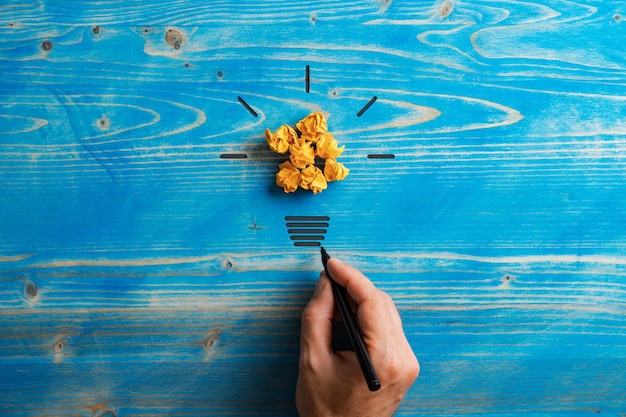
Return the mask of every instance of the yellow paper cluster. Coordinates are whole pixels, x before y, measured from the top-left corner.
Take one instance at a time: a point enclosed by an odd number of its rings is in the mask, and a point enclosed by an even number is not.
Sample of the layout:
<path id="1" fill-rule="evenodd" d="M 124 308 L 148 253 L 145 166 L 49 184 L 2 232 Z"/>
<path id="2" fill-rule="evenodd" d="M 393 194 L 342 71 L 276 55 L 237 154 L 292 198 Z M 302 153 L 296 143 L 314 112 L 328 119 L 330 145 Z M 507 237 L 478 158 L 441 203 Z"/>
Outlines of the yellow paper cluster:
<path id="1" fill-rule="evenodd" d="M 289 159 L 279 165 L 279 170 L 276 176 L 276 184 L 284 189 L 285 193 L 295 192 L 299 187 L 306 190 L 311 190 L 315 195 L 327 188 L 327 183 L 344 179 L 349 173 L 349 169 L 336 160 L 341 155 L 345 146 L 338 147 L 338 142 L 328 130 L 327 122 L 322 112 L 315 112 L 307 116 L 296 124 L 295 129 L 288 125 L 283 125 L 273 132 L 266 128 L 265 133 L 266 140 L 271 150 L 280 154 L 289 153 Z M 324 172 L 315 165 L 316 156 L 324 160 Z"/>

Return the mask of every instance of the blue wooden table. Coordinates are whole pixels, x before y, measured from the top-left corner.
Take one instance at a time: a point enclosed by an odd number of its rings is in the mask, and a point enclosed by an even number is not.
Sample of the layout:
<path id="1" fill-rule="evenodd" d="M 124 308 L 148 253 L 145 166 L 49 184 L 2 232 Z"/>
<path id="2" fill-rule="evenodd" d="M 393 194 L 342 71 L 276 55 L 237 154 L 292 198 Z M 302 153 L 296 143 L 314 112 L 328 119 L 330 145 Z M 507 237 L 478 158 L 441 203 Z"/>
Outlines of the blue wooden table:
<path id="1" fill-rule="evenodd" d="M 360 268 L 397 302 L 409 339 L 423 368 L 398 415 L 569 416 L 626 416 L 626 76 L 624 2 L 613 0 L 472 1 L 355 0 L 351 1 L 96 1 L 42 0 L 27 2 L 3 0 L 0 5 L 0 410 L 1 416 L 292 416 L 299 344 L 299 318 L 321 268 L 318 240 L 291 233 L 289 223 L 315 222 L 328 252 Z M 286 158 L 268 149 L 263 132 L 322 111 L 335 138 L 346 147 L 340 160 L 351 170 L 348 177 L 316 195 L 303 190 L 288 194 L 274 184 L 277 167 Z"/>

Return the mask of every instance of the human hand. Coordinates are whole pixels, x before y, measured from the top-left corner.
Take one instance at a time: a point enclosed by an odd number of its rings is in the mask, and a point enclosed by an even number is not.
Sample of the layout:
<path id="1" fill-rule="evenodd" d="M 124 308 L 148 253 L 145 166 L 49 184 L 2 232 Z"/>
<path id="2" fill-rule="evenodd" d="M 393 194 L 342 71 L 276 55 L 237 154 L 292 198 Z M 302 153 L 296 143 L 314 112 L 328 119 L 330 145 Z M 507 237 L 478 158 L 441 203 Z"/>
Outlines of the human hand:
<path id="1" fill-rule="evenodd" d="M 335 305 L 330 281 L 322 271 L 314 294 L 302 314 L 301 344 L 299 370 L 296 392 L 296 405 L 300 417 L 389 417 L 393 415 L 408 390 L 419 374 L 419 364 L 405 336 L 397 309 L 389 296 L 375 287 L 360 271 L 332 257 L 328 262 L 328 269 L 334 280 L 346 289 L 349 296 L 356 305 L 356 317 L 362 333 L 362 337 L 380 381 L 381 389 L 373 392 L 369 390 L 354 351 L 333 351 L 331 347 L 332 323 L 335 316 Z"/>

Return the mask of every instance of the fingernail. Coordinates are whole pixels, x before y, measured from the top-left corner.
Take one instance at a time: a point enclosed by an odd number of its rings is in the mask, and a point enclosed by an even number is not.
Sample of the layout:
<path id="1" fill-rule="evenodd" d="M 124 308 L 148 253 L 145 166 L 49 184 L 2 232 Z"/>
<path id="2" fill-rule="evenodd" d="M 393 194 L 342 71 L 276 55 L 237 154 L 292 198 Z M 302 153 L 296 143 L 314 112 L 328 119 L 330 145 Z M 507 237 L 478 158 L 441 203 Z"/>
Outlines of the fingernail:
<path id="1" fill-rule="evenodd" d="M 328 262 L 328 268 L 330 275 L 334 278 L 339 273 L 338 270 L 339 269 L 343 268 L 344 264 L 340 259 L 336 258 L 331 258 Z"/>

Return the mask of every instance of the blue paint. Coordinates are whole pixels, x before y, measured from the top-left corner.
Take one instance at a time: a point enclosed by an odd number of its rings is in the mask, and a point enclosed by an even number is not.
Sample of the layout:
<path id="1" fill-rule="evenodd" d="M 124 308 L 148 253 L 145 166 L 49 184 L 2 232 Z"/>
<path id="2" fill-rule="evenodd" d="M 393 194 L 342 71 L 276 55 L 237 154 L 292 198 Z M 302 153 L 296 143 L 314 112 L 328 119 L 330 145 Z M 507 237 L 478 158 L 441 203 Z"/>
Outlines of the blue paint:
<path id="1" fill-rule="evenodd" d="M 139 5 L 55 2 L 5 5 L 0 13 L 0 336 L 0 409 L 3 415 L 294 415 L 293 396 L 297 367 L 300 310 L 309 298 L 321 266 L 317 248 L 292 246 L 284 216 L 329 216 L 324 244 L 333 254 L 358 266 L 397 301 L 410 342 L 422 363 L 422 374 L 400 410 L 399 415 L 620 415 L 626 412 L 626 345 L 624 272 L 626 239 L 624 85 L 622 3 L 615 1 L 575 3 L 553 1 L 508 3 L 472 2 L 302 2 L 295 7 L 274 2 L 206 4 L 165 1 Z M 327 114 L 330 130 L 346 149 L 341 158 L 352 173 L 317 196 L 303 191 L 287 195 L 273 183 L 278 164 L 285 159 L 267 149 L 262 133 L 320 110 Z M 220 159 L 223 154 L 246 154 L 246 159 Z M 355 116 L 372 97 L 378 98 L 360 117 Z M 241 97 L 258 116 L 254 117 L 236 98 Z M 373 154 L 395 155 L 393 159 L 367 158 Z"/>

